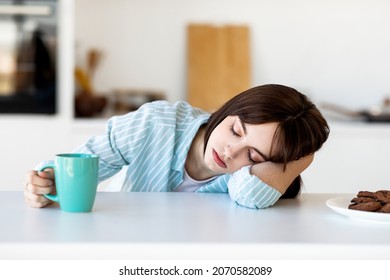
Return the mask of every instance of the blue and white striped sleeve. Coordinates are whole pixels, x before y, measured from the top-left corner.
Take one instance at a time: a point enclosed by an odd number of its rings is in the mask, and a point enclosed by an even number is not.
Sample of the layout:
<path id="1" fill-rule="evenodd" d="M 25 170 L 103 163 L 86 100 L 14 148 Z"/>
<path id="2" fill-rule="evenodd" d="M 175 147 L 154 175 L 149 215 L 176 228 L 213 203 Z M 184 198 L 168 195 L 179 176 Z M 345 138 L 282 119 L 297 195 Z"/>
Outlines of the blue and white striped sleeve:
<path id="1" fill-rule="evenodd" d="M 134 158 L 142 148 L 145 137 L 147 137 L 153 111 L 150 104 L 146 104 L 136 111 L 129 113 L 125 115 L 112 117 L 107 123 L 106 131 L 104 134 L 90 138 L 85 144 L 77 148 L 74 152 L 90 153 L 99 155 L 99 182 L 103 181 L 119 172 L 123 166 L 127 165 L 132 162 Z"/>
<path id="2" fill-rule="evenodd" d="M 261 181 L 257 176 L 250 174 L 250 166 L 245 166 L 233 174 L 230 179 L 228 183 L 228 191 L 230 196 L 234 201 L 240 205 L 250 208 L 262 209 L 269 207 L 273 205 L 278 201 L 282 194 L 277 190 Z"/>

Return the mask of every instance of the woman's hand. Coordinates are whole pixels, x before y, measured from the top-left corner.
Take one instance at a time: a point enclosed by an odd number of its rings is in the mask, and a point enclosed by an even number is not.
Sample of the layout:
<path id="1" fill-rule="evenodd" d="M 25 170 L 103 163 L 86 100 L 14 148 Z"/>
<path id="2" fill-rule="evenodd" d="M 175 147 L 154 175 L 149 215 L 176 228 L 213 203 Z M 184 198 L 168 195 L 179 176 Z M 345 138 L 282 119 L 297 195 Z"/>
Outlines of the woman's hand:
<path id="1" fill-rule="evenodd" d="M 47 206 L 53 202 L 42 195 L 45 194 L 55 193 L 54 175 L 54 169 L 46 169 L 43 171 L 37 171 L 33 170 L 28 172 L 26 178 L 26 183 L 24 192 L 24 196 L 26 204 L 32 207 L 41 208 Z"/>
<path id="2" fill-rule="evenodd" d="M 271 162 L 269 161 L 257 164 L 252 166 L 250 173 L 260 178 L 263 182 L 272 187 L 276 189 L 281 193 L 284 194 L 287 189 L 296 177 L 297 177 L 310 165 L 314 158 L 314 154 L 301 158 L 299 160 L 288 162 L 285 170 L 283 164 Z"/>

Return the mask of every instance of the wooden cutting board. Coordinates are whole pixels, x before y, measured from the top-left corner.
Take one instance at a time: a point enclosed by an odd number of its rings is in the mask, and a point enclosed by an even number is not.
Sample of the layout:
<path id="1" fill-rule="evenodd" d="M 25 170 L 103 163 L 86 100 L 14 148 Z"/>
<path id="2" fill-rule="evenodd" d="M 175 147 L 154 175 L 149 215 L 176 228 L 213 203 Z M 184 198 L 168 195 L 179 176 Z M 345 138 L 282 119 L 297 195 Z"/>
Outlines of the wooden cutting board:
<path id="1" fill-rule="evenodd" d="M 187 31 L 187 37 L 188 89 L 188 102 L 194 106 L 198 107 L 210 112 L 214 111 L 232 97 L 249 88 L 251 84 L 250 57 L 250 43 L 249 28 L 246 26 L 235 26 L 231 25 L 221 26 L 216 26 L 204 24 L 189 24 Z"/>

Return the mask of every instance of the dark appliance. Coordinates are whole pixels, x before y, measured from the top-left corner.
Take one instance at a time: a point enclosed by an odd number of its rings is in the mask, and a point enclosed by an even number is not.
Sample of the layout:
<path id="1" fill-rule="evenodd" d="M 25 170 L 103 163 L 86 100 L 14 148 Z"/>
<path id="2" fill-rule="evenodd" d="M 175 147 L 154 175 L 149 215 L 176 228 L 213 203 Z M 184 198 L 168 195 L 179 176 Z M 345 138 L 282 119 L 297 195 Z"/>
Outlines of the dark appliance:
<path id="1" fill-rule="evenodd" d="M 57 90 L 56 86 L 57 64 L 57 1 L 51 0 L 38 1 L 28 0 L 30 1 L 18 0 L 10 1 L 0 0 L 0 113 L 43 114 L 52 114 L 56 113 L 56 108 Z"/>

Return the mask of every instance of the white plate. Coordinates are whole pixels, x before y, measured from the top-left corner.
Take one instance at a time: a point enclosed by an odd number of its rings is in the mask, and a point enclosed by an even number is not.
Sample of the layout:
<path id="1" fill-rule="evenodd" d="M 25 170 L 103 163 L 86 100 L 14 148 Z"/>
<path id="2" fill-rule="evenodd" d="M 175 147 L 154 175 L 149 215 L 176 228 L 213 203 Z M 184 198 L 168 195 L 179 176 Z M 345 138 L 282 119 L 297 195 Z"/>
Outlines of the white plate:
<path id="1" fill-rule="evenodd" d="M 385 223 L 389 223 L 390 225 L 390 213 L 381 213 L 365 211 L 355 210 L 348 209 L 349 204 L 351 204 L 352 197 L 347 197 L 343 196 L 345 197 L 338 197 L 330 199 L 326 201 L 326 205 L 336 212 L 343 215 L 351 218 L 355 218 L 364 220 L 369 221 Z"/>

